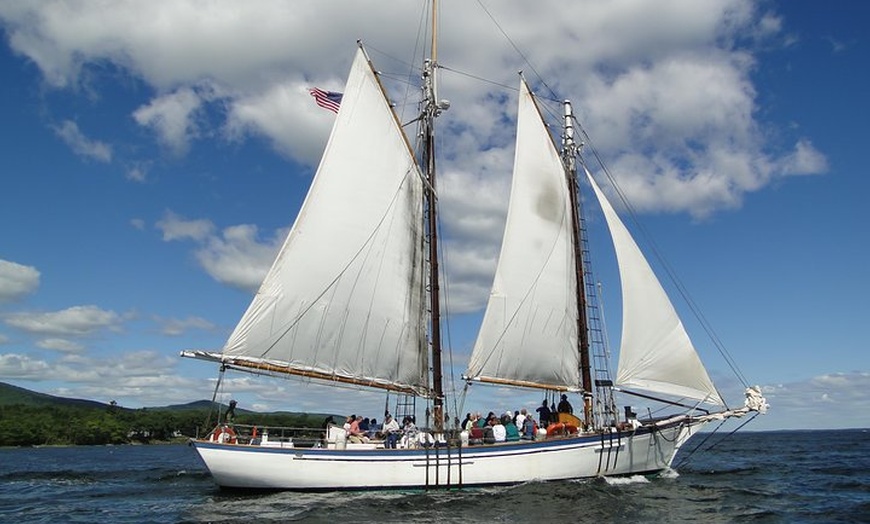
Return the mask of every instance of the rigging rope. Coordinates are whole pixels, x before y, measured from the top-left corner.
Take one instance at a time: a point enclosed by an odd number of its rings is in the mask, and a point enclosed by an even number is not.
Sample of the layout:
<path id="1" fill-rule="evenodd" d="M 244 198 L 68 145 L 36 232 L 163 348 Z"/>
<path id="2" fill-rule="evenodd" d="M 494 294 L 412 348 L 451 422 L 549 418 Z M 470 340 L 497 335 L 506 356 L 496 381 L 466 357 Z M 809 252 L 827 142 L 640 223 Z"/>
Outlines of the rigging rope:
<path id="1" fill-rule="evenodd" d="M 717 427 L 685 456 L 680 461 L 674 468 L 683 467 L 690 459 L 725 423 L 727 419 L 723 419 Z M 759 413 L 755 412 L 752 417 L 746 420 L 741 424 L 709 447 L 704 450 L 706 452 L 711 450 L 726 440 L 753 420 Z"/>
<path id="2" fill-rule="evenodd" d="M 440 242 L 438 248 L 441 262 L 439 266 L 442 274 L 441 285 L 443 292 L 444 303 L 442 319 L 442 324 L 444 327 L 450 373 L 449 374 L 450 389 L 453 393 L 452 397 L 454 417 L 459 417 L 460 413 L 460 408 L 457 403 L 456 386 L 453 348 L 449 318 L 450 305 L 449 264 L 448 256 L 444 246 L 445 242 Z M 441 215 L 439 212 L 436 216 L 438 230 L 443 231 L 443 225 L 441 221 Z M 436 135 L 435 139 L 440 141 L 440 135 Z M 462 406 L 464 407 L 464 392 Z M 444 346 L 442 343 L 442 354 Z"/>
<path id="3" fill-rule="evenodd" d="M 622 203 L 635 227 L 640 233 L 665 272 L 728 366 L 744 387 L 748 387 L 748 382 L 725 345 L 684 284 L 678 277 L 671 264 L 666 260 L 649 233 L 640 221 L 635 210 L 605 164 L 588 133 L 576 117 L 573 118 L 585 143 L 606 176 L 610 184 Z M 540 101 L 562 102 L 540 73 L 481 0 L 476 0 L 479 6 L 547 92 L 551 97 L 536 96 Z M 478 76 L 442 65 L 436 64 L 440 69 L 447 71 L 510 91 L 519 91 L 516 87 L 509 86 Z M 428 32 L 428 8 L 423 8 L 413 53 L 416 57 Z M 405 65 L 408 70 L 405 93 L 406 100 L 410 99 L 413 75 L 419 72 L 419 67 L 379 51 L 379 53 Z M 444 323 L 448 341 L 448 357 L 451 369 L 451 390 L 455 392 L 455 376 L 453 370 L 453 354 L 450 342 L 449 322 Z M 541 104 L 542 109 L 553 118 L 561 117 L 546 104 Z M 449 306 L 447 290 L 445 288 L 445 303 Z M 459 415 L 454 398 L 454 414 Z M 467 392 L 467 384 L 462 394 L 463 400 Z M 605 353 L 609 359 L 609 350 L 605 346 Z M 441 245 L 438 251 L 444 251 Z M 445 266 L 444 271 L 445 277 L 447 273 Z M 441 259 L 446 261 L 446 255 Z M 450 281 L 445 278 L 445 283 Z"/>
<path id="4" fill-rule="evenodd" d="M 610 172 L 594 145 L 588 133 L 578 120 L 574 117 L 576 123 L 586 144 L 626 209 L 633 223 L 672 282 L 680 295 L 686 303 L 728 366 L 744 387 L 748 387 L 748 382 L 741 370 L 710 322 L 702 312 L 696 301 L 690 295 L 686 286 L 677 276 L 673 268 L 664 257 L 648 232 L 640 222 L 634 209 Z M 548 99 L 537 95 L 538 100 L 549 100 L 553 102 L 561 102 L 554 91 L 493 15 L 481 1 L 477 0 L 478 4 L 523 62 L 533 73 L 540 83 L 552 96 Z M 517 88 L 504 85 L 500 83 L 444 66 L 439 66 L 445 70 L 511 91 L 517 91 Z M 548 106 L 541 104 L 545 111 L 553 117 L 558 117 Z"/>
<path id="5" fill-rule="evenodd" d="M 586 130 L 578 120 L 573 118 L 586 144 L 604 173 L 626 210 L 632 222 L 640 233 L 669 278 L 674 284 L 678 292 L 709 337 L 729 367 L 744 387 L 749 387 L 748 382 L 743 374 L 710 323 L 701 311 L 697 303 L 690 295 L 687 288 L 679 278 L 671 265 L 658 248 L 651 235 L 640 221 L 634 208 L 610 171 L 609 171 Z"/>
<path id="6" fill-rule="evenodd" d="M 525 64 L 529 67 L 538 79 L 541 84 L 545 86 L 550 93 L 555 93 L 544 80 L 542 76 L 510 37 L 491 13 L 483 4 L 481 0 L 477 0 L 477 3 L 486 14 L 501 33 L 511 46 L 522 59 Z"/>

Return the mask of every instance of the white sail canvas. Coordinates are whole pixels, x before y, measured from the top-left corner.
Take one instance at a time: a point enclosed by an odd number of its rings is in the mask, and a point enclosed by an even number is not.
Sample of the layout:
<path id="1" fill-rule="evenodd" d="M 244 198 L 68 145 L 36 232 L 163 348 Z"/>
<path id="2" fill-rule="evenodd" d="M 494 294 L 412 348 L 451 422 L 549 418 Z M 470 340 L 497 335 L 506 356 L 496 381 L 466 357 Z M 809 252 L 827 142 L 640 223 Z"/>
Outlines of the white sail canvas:
<path id="1" fill-rule="evenodd" d="M 502 247 L 487 308 L 466 375 L 484 381 L 536 384 L 562 389 L 579 389 L 579 363 L 575 264 L 571 228 L 571 200 L 561 159 L 528 86 L 521 81 L 515 159 L 510 200 Z"/>
<path id="2" fill-rule="evenodd" d="M 296 372 L 312 371 L 322 375 L 352 378 L 387 387 L 394 385 L 426 389 L 427 382 L 422 251 L 422 178 L 408 143 L 362 50 L 355 57 L 335 125 L 305 202 L 279 254 L 254 299 L 225 346 L 223 355 L 258 360 Z"/>
<path id="3" fill-rule="evenodd" d="M 671 302 L 645 258 L 623 223 L 588 171 L 587 177 L 601 206 L 609 228 L 617 257 L 621 282 L 623 306 L 623 325 L 616 383 L 620 386 L 645 390 L 719 405 L 723 403 Z"/>

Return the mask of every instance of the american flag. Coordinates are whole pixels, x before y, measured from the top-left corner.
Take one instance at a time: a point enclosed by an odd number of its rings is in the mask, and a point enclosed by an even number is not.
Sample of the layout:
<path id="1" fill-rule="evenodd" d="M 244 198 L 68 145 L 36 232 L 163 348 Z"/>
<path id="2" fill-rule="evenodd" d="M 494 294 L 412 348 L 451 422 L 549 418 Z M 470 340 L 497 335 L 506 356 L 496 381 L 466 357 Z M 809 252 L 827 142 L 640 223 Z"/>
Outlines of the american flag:
<path id="1" fill-rule="evenodd" d="M 321 107 L 337 113 L 342 99 L 343 94 L 337 92 L 325 91 L 315 87 L 309 89 L 309 93 L 314 97 L 317 104 Z"/>

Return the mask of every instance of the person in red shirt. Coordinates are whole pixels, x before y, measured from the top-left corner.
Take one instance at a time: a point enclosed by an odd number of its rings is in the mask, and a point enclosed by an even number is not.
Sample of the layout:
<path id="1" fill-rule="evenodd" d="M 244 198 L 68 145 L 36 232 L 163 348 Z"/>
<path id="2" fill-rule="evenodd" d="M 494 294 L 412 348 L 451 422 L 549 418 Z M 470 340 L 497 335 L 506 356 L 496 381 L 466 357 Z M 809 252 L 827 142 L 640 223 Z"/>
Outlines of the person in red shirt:
<path id="1" fill-rule="evenodd" d="M 348 439 L 350 442 L 359 443 L 368 442 L 369 440 L 365 433 L 361 430 L 359 426 L 362 421 L 363 417 L 361 416 L 352 415 L 353 419 L 350 423 L 350 426 L 348 430 Z"/>

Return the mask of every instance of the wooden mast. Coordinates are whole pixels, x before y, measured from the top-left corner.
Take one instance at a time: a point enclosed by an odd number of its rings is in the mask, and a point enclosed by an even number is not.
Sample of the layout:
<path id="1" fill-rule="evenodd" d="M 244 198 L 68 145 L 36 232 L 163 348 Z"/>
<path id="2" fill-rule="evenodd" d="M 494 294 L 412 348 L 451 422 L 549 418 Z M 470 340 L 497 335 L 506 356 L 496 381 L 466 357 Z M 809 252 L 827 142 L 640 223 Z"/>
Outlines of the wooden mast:
<path id="1" fill-rule="evenodd" d="M 579 202 L 579 191 L 576 174 L 576 155 L 577 147 L 574 141 L 573 114 L 571 103 L 567 99 L 564 103 L 564 122 L 562 155 L 569 187 L 571 202 L 572 226 L 576 280 L 576 292 L 578 312 L 578 324 L 580 368 L 583 391 L 584 421 L 587 427 L 593 427 L 593 413 L 592 396 L 593 386 L 591 376 L 590 349 L 585 291 L 585 278 L 580 229 Z"/>
<path id="2" fill-rule="evenodd" d="M 433 427 L 436 432 L 442 432 L 444 428 L 443 401 L 444 401 L 441 351 L 440 304 L 439 296 L 440 292 L 438 258 L 436 173 L 434 143 L 434 120 L 441 112 L 437 99 L 436 79 L 437 61 L 437 0 L 432 0 L 431 41 L 431 57 L 424 62 L 423 78 L 424 82 L 423 159 L 428 185 L 425 195 L 425 203 L 428 212 L 429 262 L 430 326 L 430 338 L 432 363 L 432 389 L 434 394 L 433 407 Z"/>

